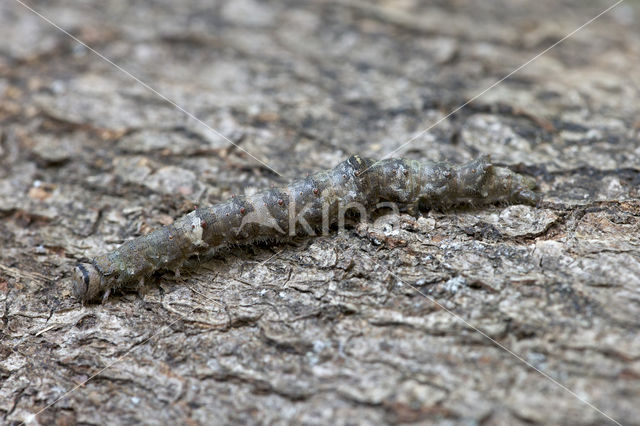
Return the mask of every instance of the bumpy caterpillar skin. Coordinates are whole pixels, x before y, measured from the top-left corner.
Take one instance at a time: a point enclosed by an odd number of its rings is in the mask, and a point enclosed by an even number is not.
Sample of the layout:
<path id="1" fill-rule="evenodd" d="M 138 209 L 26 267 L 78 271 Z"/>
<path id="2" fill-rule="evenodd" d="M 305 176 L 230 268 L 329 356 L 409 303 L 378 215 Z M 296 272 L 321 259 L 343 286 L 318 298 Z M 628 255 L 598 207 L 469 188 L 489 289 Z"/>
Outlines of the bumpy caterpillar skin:
<path id="1" fill-rule="evenodd" d="M 182 217 L 172 224 L 130 241 L 113 251 L 94 258 L 91 263 L 79 264 L 74 270 L 74 294 L 84 302 L 95 300 L 102 295 L 104 301 L 113 289 L 140 282 L 160 270 L 176 270 L 191 256 L 231 244 L 248 244 L 259 240 L 280 239 L 295 235 L 314 235 L 320 228 L 326 233 L 331 225 L 343 220 L 345 211 L 354 208 L 364 215 L 382 202 L 396 203 L 402 206 L 443 207 L 467 203 L 475 205 L 500 202 L 536 204 L 540 198 L 531 190 L 535 187 L 535 181 L 504 168 L 492 166 L 488 156 L 457 166 L 442 162 L 422 162 L 404 159 L 375 160 L 352 156 L 333 169 L 321 172 L 291 183 L 287 187 L 270 189 L 247 197 L 235 197 L 228 201 L 210 207 L 200 208 Z"/>

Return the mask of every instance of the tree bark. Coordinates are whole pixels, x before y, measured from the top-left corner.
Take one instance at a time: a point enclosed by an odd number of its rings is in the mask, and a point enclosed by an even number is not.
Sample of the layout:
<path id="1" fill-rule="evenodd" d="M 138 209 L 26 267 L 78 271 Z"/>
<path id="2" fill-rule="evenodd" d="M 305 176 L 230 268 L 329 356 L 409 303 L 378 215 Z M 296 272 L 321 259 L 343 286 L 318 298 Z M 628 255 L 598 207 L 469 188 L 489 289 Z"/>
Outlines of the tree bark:
<path id="1" fill-rule="evenodd" d="M 85 2 L 32 0 L 28 5 L 114 63 L 109 63 L 14 0 L 0 3 L 0 417 L 8 424 L 144 423 L 467 424 L 640 424 L 640 324 L 640 72 L 640 3 L 628 0 L 532 61 L 526 63 L 614 3 L 606 1 L 341 1 Z M 81 304 L 71 295 L 73 266 L 169 223 L 193 209 L 283 184 L 338 164 L 353 153 L 378 159 L 392 152 L 394 157 L 463 163 L 488 153 L 495 164 L 535 178 L 544 201 L 537 206 L 498 205 L 385 215 L 329 235 L 230 248 L 180 270 L 147 280 L 142 292 L 119 291 L 102 304 Z"/>

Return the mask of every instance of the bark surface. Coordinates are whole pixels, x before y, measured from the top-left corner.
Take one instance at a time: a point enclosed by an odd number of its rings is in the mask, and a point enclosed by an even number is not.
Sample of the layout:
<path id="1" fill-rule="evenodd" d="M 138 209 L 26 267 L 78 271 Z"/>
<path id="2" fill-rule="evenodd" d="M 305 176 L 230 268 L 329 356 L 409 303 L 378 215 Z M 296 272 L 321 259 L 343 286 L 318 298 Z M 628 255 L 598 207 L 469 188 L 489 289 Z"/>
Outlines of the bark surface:
<path id="1" fill-rule="evenodd" d="M 222 138 L 13 0 L 0 2 L 0 422 L 38 424 L 233 423 L 606 424 L 609 416 L 624 425 L 640 424 L 640 63 L 640 2 L 628 0 L 479 97 L 474 97 L 614 3 L 605 1 L 361 1 L 357 0 L 281 1 L 231 0 L 222 2 L 32 1 L 30 6 L 229 139 Z M 103 304 L 80 304 L 72 295 L 72 267 L 162 226 L 195 209 L 229 199 L 232 194 L 251 195 L 334 166 L 353 154 L 378 158 L 402 146 L 393 157 L 462 163 L 489 153 L 494 163 L 536 178 L 544 204 L 497 206 L 383 216 L 327 236 L 230 248 L 205 261 L 147 281 L 142 293 L 119 292 Z M 473 98 L 466 108 L 447 114 Z"/>

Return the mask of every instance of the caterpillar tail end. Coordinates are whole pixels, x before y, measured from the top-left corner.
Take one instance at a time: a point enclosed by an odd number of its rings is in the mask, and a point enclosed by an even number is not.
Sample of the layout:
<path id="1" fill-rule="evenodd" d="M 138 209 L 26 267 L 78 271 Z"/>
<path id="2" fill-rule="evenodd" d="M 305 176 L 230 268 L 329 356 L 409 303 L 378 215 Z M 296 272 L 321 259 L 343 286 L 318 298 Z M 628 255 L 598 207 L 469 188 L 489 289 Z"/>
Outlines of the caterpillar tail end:
<path id="1" fill-rule="evenodd" d="M 514 202 L 517 202 L 533 206 L 537 206 L 541 202 L 542 198 L 539 194 L 533 190 L 537 188 L 537 184 L 536 180 L 530 177 L 526 176 L 519 175 L 522 181 L 519 183 L 519 187 L 512 196 Z"/>
<path id="2" fill-rule="evenodd" d="M 73 277 L 73 290 L 74 296 L 82 301 L 83 303 L 91 301 L 98 298 L 102 291 L 102 276 L 95 266 L 86 263 L 84 264 L 79 264 L 74 268 Z"/>

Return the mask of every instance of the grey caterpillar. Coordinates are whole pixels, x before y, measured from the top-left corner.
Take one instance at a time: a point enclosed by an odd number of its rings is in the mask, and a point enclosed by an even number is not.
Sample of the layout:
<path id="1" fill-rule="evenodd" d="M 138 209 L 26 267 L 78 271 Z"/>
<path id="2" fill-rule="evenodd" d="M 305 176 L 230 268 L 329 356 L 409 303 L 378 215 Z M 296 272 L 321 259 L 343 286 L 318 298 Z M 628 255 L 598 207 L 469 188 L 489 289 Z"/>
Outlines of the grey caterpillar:
<path id="1" fill-rule="evenodd" d="M 320 172 L 280 188 L 273 188 L 250 196 L 238 197 L 210 207 L 200 208 L 178 219 L 172 224 L 130 241 L 111 252 L 96 257 L 89 263 L 76 265 L 73 276 L 75 296 L 84 302 L 95 300 L 102 295 L 104 301 L 112 289 L 143 282 L 145 278 L 161 270 L 177 270 L 189 257 L 232 244 L 249 244 L 260 240 L 281 239 L 297 235 L 315 235 L 319 229 L 326 233 L 331 225 L 343 220 L 346 210 L 357 209 L 361 218 L 381 203 L 395 203 L 402 207 L 443 208 L 468 203 L 475 205 L 500 202 L 536 204 L 540 198 L 533 191 L 536 181 L 505 168 L 493 166 L 487 155 L 463 165 L 454 165 L 444 162 L 423 162 L 405 159 L 387 159 L 379 161 L 353 156 L 331 169 Z"/>

